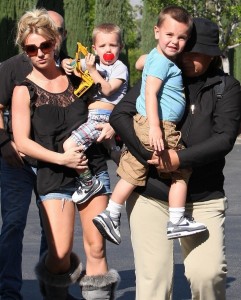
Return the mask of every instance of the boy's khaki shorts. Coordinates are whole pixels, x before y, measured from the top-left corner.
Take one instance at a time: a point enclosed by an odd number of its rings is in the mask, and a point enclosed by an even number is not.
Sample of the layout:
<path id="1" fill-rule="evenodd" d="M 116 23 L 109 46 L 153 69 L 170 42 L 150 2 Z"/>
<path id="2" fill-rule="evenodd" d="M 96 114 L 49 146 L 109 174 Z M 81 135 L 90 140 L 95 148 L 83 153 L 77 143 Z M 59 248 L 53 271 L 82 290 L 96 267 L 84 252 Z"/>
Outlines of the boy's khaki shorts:
<path id="1" fill-rule="evenodd" d="M 118 169 L 117 170 L 118 175 L 125 180 L 130 183 L 137 186 L 145 186 L 148 168 L 142 164 L 127 150 L 122 154 Z M 160 121 L 160 126 L 162 130 L 165 149 L 170 149 L 179 150 L 184 149 L 184 145 L 180 144 L 181 132 L 176 130 L 176 124 L 172 122 L 168 121 Z M 149 141 L 149 123 L 146 116 L 145 117 L 138 114 L 134 116 L 134 127 L 136 134 L 144 146 L 148 151 L 153 152 L 153 150 L 150 146 Z M 164 178 L 170 178 L 174 181 L 184 181 L 187 185 L 191 173 L 191 169 L 178 169 L 177 171 L 169 173 L 160 173 L 159 175 Z"/>

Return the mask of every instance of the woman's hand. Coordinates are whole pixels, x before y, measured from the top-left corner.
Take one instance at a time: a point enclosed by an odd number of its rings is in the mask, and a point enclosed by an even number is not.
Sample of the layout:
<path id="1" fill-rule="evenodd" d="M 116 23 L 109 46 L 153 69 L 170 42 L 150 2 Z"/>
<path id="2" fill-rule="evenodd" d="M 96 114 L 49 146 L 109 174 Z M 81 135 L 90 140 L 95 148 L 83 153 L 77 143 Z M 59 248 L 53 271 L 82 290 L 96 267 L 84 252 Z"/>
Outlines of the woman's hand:
<path id="1" fill-rule="evenodd" d="M 156 153 L 153 153 L 152 159 L 147 161 L 149 164 L 157 166 L 155 167 L 162 172 L 166 172 L 166 173 L 175 171 L 176 170 L 179 168 L 180 164 L 179 158 L 176 151 L 171 149 L 167 149 L 169 150 L 163 150 L 160 155 L 156 155 Z"/>
<path id="2" fill-rule="evenodd" d="M 98 130 L 102 130 L 101 131 L 99 138 L 98 137 L 97 142 L 103 142 L 105 140 L 109 140 L 113 138 L 115 134 L 115 131 L 114 130 L 109 123 L 104 123 L 106 124 L 99 124 L 95 126 L 97 127 L 94 127 Z"/>
<path id="3" fill-rule="evenodd" d="M 83 150 L 82 146 L 78 146 L 70 149 L 65 152 L 66 153 L 61 154 L 62 158 L 62 159 L 60 164 L 70 168 L 72 168 L 80 170 L 84 170 L 88 168 L 88 161 L 83 151 L 81 150 Z"/>

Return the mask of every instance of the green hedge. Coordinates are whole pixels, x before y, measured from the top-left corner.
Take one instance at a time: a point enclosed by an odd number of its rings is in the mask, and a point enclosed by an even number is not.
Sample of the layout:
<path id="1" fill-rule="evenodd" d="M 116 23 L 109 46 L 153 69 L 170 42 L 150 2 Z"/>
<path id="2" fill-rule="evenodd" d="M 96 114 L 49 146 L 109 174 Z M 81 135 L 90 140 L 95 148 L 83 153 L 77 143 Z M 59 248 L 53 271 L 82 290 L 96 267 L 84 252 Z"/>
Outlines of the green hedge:
<path id="1" fill-rule="evenodd" d="M 234 77 L 240 81 L 241 83 L 241 46 L 240 46 L 236 48 L 235 48 L 233 52 L 234 52 L 233 67 L 233 73 Z M 232 75 L 232 72 L 231 73 Z"/>

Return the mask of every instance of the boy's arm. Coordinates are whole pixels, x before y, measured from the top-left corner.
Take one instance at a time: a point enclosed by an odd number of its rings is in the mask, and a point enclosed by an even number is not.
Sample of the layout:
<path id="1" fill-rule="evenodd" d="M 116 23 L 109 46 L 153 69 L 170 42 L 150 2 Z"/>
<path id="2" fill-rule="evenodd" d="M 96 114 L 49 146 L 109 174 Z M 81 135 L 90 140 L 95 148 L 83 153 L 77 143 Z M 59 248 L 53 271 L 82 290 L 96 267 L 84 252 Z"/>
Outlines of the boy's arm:
<path id="1" fill-rule="evenodd" d="M 95 59 L 95 55 L 94 55 L 90 53 L 86 56 L 85 62 L 86 60 L 86 68 L 88 69 L 89 73 L 93 80 L 94 80 L 95 84 L 100 83 L 101 85 L 101 91 L 104 95 L 108 97 L 109 96 L 116 92 L 126 80 L 126 78 L 112 78 L 108 81 L 105 80 L 105 78 L 103 78 L 96 68 Z M 126 71 L 127 73 L 127 69 L 126 67 Z M 126 77 L 128 76 L 123 76 Z"/>
<path id="2" fill-rule="evenodd" d="M 138 71 L 142 71 L 143 70 L 147 55 L 148 54 L 143 54 L 145 55 L 142 55 L 138 58 L 136 62 L 135 67 Z"/>
<path id="3" fill-rule="evenodd" d="M 154 148 L 155 151 L 159 152 L 163 150 L 164 150 L 164 146 L 161 128 L 160 127 L 160 118 L 158 112 L 158 107 L 159 105 L 157 97 L 163 82 L 162 80 L 156 77 L 148 75 L 146 79 L 145 96 L 146 112 L 149 124 L 149 140 L 150 146 Z"/>
<path id="4" fill-rule="evenodd" d="M 61 61 L 61 66 L 64 70 L 67 75 L 72 75 L 72 74 L 74 71 L 74 64 L 71 64 L 72 60 L 71 58 L 66 58 Z"/>

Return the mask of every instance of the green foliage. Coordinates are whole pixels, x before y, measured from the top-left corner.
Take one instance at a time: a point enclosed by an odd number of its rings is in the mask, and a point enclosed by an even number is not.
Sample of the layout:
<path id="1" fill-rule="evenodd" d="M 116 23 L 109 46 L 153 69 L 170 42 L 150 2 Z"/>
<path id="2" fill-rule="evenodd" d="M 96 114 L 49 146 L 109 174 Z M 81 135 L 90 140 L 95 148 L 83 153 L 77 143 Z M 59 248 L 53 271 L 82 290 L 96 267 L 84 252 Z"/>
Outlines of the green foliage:
<path id="1" fill-rule="evenodd" d="M 240 46 L 234 49 L 234 68 L 233 73 L 235 78 L 239 80 L 241 83 L 241 70 L 240 66 L 241 58 L 241 46 Z"/>
<path id="2" fill-rule="evenodd" d="M 143 15 L 141 29 L 141 48 L 143 53 L 149 53 L 152 48 L 156 46 L 156 42 L 154 37 L 154 33 L 153 29 L 156 23 L 157 17 L 157 13 L 156 13 L 154 8 L 152 5 L 151 1 L 147 0 L 147 1 L 144 0 Z"/>
<path id="3" fill-rule="evenodd" d="M 132 87 L 141 77 L 141 72 L 136 70 L 135 65 L 136 60 L 139 58 L 142 53 L 142 50 L 140 49 L 130 49 L 128 53 L 129 65 L 130 78 L 129 82 L 129 86 Z"/>
<path id="4" fill-rule="evenodd" d="M 135 23 L 134 18 L 134 12 L 132 7 L 130 4 L 129 0 L 96 0 L 95 9 L 95 15 L 94 24 L 96 25 L 100 24 L 104 22 L 108 22 L 117 24 L 122 30 L 123 34 L 123 39 L 125 44 L 128 45 L 128 48 L 136 47 L 136 41 L 140 39 L 140 33 L 137 29 L 136 21 Z M 139 32 L 139 37 L 138 35 Z"/>
<path id="5" fill-rule="evenodd" d="M 37 1 L 31 0 L 18 0 L 10 1 L 0 0 L 0 41 L 1 45 L 0 50 L 0 62 L 18 53 L 18 47 L 15 46 L 16 26 L 16 20 L 18 20 L 25 11 L 31 9 L 35 7 L 35 2 Z"/>
<path id="6" fill-rule="evenodd" d="M 68 32 L 67 37 L 67 46 L 68 52 L 70 56 L 74 56 L 76 49 L 76 44 L 79 40 L 83 45 L 88 46 L 89 51 L 91 52 L 91 35 L 92 25 L 90 21 L 91 17 L 90 18 L 91 6 L 91 2 L 87 0 L 78 1 L 78 6 L 75 0 L 64 0 L 64 5 L 66 28 Z"/>

